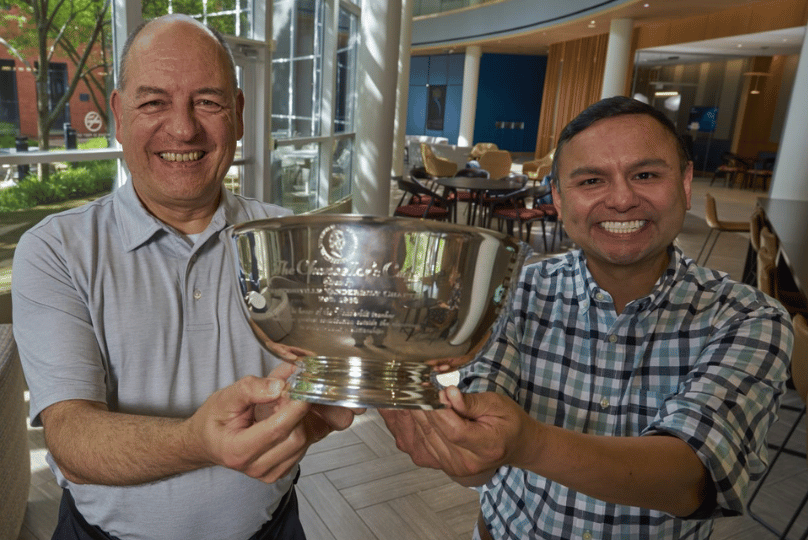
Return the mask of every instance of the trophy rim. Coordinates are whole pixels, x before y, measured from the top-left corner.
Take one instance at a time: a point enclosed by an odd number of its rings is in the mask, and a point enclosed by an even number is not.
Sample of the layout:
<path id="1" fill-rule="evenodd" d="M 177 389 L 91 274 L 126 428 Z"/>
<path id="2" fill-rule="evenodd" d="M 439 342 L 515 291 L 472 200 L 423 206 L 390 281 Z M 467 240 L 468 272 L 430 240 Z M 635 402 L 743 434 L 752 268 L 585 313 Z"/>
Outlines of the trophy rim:
<path id="1" fill-rule="evenodd" d="M 510 246 L 520 246 L 525 243 L 514 237 L 502 232 L 475 226 L 442 221 L 396 216 L 380 216 L 357 214 L 302 214 L 256 219 L 235 224 L 230 227 L 230 235 L 234 236 L 254 230 L 279 229 L 285 227 L 300 225 L 325 225 L 337 223 L 350 224 L 400 225 L 405 229 L 443 233 L 474 234 L 492 237 Z"/>

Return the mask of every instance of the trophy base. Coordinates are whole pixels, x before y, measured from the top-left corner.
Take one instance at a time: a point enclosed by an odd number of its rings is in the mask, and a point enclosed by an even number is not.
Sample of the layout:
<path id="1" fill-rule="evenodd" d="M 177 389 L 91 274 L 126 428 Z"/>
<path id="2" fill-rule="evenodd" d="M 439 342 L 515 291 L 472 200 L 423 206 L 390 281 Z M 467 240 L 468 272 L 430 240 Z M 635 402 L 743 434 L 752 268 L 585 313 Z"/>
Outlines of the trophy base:
<path id="1" fill-rule="evenodd" d="M 438 395 L 439 389 L 432 381 L 433 368 L 423 363 L 355 357 L 342 358 L 328 357 L 306 357 L 296 363 L 302 369 L 290 379 L 289 397 L 309 402 L 351 407 L 414 409 L 428 410 L 442 408 Z"/>

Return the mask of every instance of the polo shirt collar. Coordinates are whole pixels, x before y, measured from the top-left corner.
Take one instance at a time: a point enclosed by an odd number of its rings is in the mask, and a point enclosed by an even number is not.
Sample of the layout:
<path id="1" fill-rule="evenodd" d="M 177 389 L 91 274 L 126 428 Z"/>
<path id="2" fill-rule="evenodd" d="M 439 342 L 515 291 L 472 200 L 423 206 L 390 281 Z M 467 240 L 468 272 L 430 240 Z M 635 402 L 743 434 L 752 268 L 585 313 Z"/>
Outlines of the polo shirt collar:
<path id="1" fill-rule="evenodd" d="M 161 231 L 171 234 L 178 234 L 176 230 L 158 219 L 147 211 L 139 199 L 129 178 L 121 187 L 116 190 L 114 197 L 118 227 L 125 250 L 132 251 L 146 243 Z M 209 225 L 203 233 L 206 238 L 230 225 L 240 223 L 250 218 L 235 196 L 227 188 L 222 187 L 222 195 L 218 209 L 214 214 Z"/>

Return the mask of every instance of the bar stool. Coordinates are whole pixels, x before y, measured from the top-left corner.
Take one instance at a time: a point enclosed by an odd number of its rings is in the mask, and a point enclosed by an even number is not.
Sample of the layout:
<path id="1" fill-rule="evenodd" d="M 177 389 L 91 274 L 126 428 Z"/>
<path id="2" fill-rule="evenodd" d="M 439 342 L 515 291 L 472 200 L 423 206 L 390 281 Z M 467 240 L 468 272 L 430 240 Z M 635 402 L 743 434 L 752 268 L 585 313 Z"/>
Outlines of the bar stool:
<path id="1" fill-rule="evenodd" d="M 750 225 L 749 221 L 723 221 L 718 218 L 715 198 L 706 192 L 705 197 L 705 218 L 710 230 L 700 251 L 696 259 L 697 265 L 705 249 L 712 238 L 712 243 L 700 265 L 705 266 L 719 237 L 722 232 L 750 232 Z"/>
<path id="2" fill-rule="evenodd" d="M 808 400 L 808 323 L 804 317 L 799 314 L 793 317 L 794 334 L 795 340 L 791 368 L 791 380 L 794 388 L 803 402 L 801 407 L 788 406 L 797 412 L 797 416 L 790 429 L 775 453 L 767 470 L 758 482 L 747 503 L 748 515 L 782 540 L 785 540 L 794 524 L 808 503 L 808 489 L 783 529 L 781 530 L 754 512 L 752 505 L 766 481 L 775 464 L 783 453 L 792 453 L 806 460 L 808 466 L 808 458 L 805 452 L 794 452 L 785 448 L 795 430 L 806 417 L 806 400 Z M 808 527 L 800 538 L 804 540 L 808 539 Z M 785 404 L 780 408 L 786 408 Z M 808 446 L 808 438 L 805 445 Z"/>

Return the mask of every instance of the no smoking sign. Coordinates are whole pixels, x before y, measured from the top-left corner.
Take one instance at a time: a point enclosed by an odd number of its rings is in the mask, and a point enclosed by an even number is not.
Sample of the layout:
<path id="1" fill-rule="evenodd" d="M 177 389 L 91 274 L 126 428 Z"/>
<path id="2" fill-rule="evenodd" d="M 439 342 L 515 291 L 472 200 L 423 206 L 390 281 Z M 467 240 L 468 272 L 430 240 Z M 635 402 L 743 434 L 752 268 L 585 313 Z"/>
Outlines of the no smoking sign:
<path id="1" fill-rule="evenodd" d="M 86 127 L 89 131 L 94 133 L 100 130 L 103 124 L 101 116 L 95 111 L 91 111 L 86 114 L 84 119 L 84 123 Z"/>

